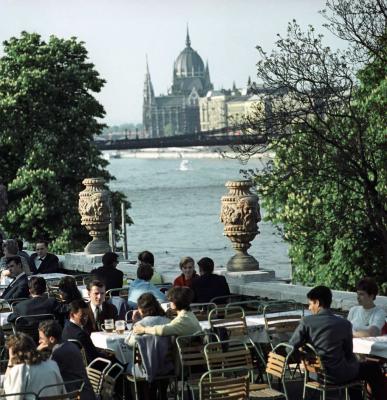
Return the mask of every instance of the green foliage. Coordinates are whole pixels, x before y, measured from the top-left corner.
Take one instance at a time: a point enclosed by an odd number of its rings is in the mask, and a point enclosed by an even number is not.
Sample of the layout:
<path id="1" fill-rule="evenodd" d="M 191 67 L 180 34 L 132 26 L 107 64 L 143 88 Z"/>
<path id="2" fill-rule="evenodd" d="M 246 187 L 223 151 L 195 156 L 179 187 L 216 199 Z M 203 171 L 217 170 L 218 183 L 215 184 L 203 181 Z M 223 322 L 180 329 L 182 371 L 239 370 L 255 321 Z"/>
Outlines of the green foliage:
<path id="1" fill-rule="evenodd" d="M 387 78 L 385 16 L 378 2 L 370 0 L 365 4 L 359 1 L 332 0 L 327 3 L 333 15 L 324 14 L 331 23 L 330 29 L 340 37 L 349 41 L 350 47 L 344 52 L 334 52 L 322 44 L 322 35 L 316 36 L 312 27 L 304 34 L 295 22 L 289 24 L 287 37 L 278 39 L 276 51 L 269 55 L 258 49 L 262 58 L 258 64 L 258 75 L 272 91 L 270 114 L 263 116 L 258 111 L 246 121 L 247 126 L 266 135 L 269 149 L 275 150 L 275 158 L 262 173 L 255 176 L 266 219 L 282 227 L 285 240 L 289 241 L 294 280 L 309 285 L 324 284 L 336 289 L 353 289 L 362 276 L 374 276 L 382 290 L 387 295 L 387 201 L 386 120 Z"/>
<path id="2" fill-rule="evenodd" d="M 93 64 L 88 62 L 87 52 L 83 43 L 74 38 L 66 40 L 51 36 L 48 42 L 41 39 L 40 35 L 22 32 L 21 36 L 4 42 L 4 56 L 0 58 L 0 170 L 4 183 L 8 185 L 10 205 L 2 224 L 9 236 L 19 236 L 31 242 L 40 236 L 52 241 L 56 250 L 62 252 L 81 248 L 89 239 L 85 229 L 81 226 L 78 211 L 78 193 L 84 188 L 81 182 L 86 177 L 102 176 L 108 182 L 113 178 L 106 170 L 107 163 L 93 143 L 93 134 L 99 134 L 104 126 L 97 119 L 104 117 L 104 110 L 91 93 L 100 91 L 104 84 Z M 115 193 L 114 198 L 122 198 L 121 194 Z"/>

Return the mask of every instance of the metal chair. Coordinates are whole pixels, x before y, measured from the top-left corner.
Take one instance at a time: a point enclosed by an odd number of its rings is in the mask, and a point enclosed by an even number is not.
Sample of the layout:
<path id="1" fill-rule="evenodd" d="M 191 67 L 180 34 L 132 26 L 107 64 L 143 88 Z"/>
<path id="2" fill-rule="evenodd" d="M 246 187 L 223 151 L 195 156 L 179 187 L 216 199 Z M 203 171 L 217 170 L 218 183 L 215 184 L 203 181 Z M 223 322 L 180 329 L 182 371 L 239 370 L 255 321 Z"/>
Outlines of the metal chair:
<path id="1" fill-rule="evenodd" d="M 127 300 L 128 298 L 129 288 L 127 287 L 124 287 L 120 288 L 113 288 L 106 291 L 106 300 L 110 299 L 113 297 L 119 297 L 123 298 Z"/>
<path id="2" fill-rule="evenodd" d="M 195 315 L 199 321 L 204 321 L 208 320 L 208 314 L 211 310 L 216 308 L 217 307 L 215 303 L 192 303 L 190 306 L 191 310 Z"/>
<path id="3" fill-rule="evenodd" d="M 89 364 L 86 368 L 87 375 L 95 394 L 96 394 L 97 398 L 100 397 L 103 381 L 104 376 L 111 366 L 112 362 L 104 358 L 98 357 Z"/>
<path id="4" fill-rule="evenodd" d="M 210 300 L 211 303 L 214 303 L 218 305 L 223 305 L 236 301 L 234 302 L 242 301 L 246 298 L 242 295 L 234 294 L 229 294 L 231 295 L 219 296 L 215 297 Z"/>
<path id="5" fill-rule="evenodd" d="M 340 384 L 334 383 L 326 373 L 321 357 L 317 353 L 313 346 L 309 344 L 305 344 L 301 353 L 301 358 L 304 369 L 304 376 L 303 399 L 306 399 L 306 389 L 310 389 L 318 391 L 323 394 L 322 395 L 323 400 L 325 400 L 327 392 L 334 391 L 340 391 L 344 390 L 345 394 L 345 399 L 349 400 L 348 388 L 359 386 L 364 387 L 364 383 L 360 381 L 353 381 L 348 383 Z"/>
<path id="6" fill-rule="evenodd" d="M 88 366 L 87 361 L 86 353 L 83 346 L 81 342 L 76 339 L 67 339 L 67 341 L 74 343 L 79 349 L 81 353 L 82 358 L 85 369 Z"/>
<path id="7" fill-rule="evenodd" d="M 220 339 L 213 333 L 199 332 L 193 335 L 176 337 L 176 345 L 178 350 L 180 363 L 181 400 L 184 400 L 185 389 L 190 390 L 192 398 L 195 398 L 195 394 L 194 390 L 198 389 L 201 376 L 207 369 L 207 361 L 205 357 L 204 350 L 205 345 L 209 342 L 216 342 Z"/>
<path id="8" fill-rule="evenodd" d="M 293 352 L 294 348 L 290 345 L 285 343 L 281 343 L 274 348 L 269 354 L 266 366 L 266 371 L 268 386 L 269 387 L 251 390 L 249 394 L 251 399 L 271 399 L 284 398 L 288 400 L 288 394 L 286 380 L 286 375 L 287 365 L 289 361 L 289 358 Z M 273 388 L 273 378 L 279 379 L 282 387 L 282 391 Z M 287 355 L 278 354 L 282 353 Z"/>
<path id="9" fill-rule="evenodd" d="M 31 315 L 19 316 L 12 325 L 12 328 L 15 335 L 18 332 L 22 332 L 27 334 L 32 337 L 37 345 L 39 341 L 38 330 L 39 323 L 46 320 L 54 320 L 55 316 L 52 314 L 37 314 L 35 315 Z"/>
<path id="10" fill-rule="evenodd" d="M 80 394 L 83 389 L 84 383 L 82 380 L 74 380 L 70 381 L 57 384 L 53 384 L 45 386 L 38 392 L 36 396 L 38 400 L 77 400 L 80 398 Z M 43 392 L 54 388 L 62 388 L 62 393 L 54 395 L 43 395 Z M 79 384 L 79 388 L 70 392 L 67 392 L 65 386 L 67 384 Z"/>
<path id="11" fill-rule="evenodd" d="M 231 307 L 235 307 L 236 306 L 241 307 L 244 309 L 245 315 L 253 315 L 262 314 L 263 310 L 263 305 L 262 301 L 255 299 L 251 299 L 253 300 L 248 300 L 233 302 L 233 301 L 225 305 L 226 310 Z"/>
<path id="12" fill-rule="evenodd" d="M 8 301 L 4 300 L 0 300 L 0 312 L 8 312 L 12 311 L 12 307 L 10 303 Z"/>
<path id="13" fill-rule="evenodd" d="M 245 368 L 228 368 L 230 369 L 214 370 L 204 373 L 200 380 L 199 387 L 200 400 L 249 400 L 249 371 Z"/>
<path id="14" fill-rule="evenodd" d="M 115 363 L 103 374 L 101 387 L 100 394 L 100 398 L 103 400 L 110 400 L 114 398 L 116 382 L 119 376 L 123 373 L 124 369 L 119 363 Z"/>

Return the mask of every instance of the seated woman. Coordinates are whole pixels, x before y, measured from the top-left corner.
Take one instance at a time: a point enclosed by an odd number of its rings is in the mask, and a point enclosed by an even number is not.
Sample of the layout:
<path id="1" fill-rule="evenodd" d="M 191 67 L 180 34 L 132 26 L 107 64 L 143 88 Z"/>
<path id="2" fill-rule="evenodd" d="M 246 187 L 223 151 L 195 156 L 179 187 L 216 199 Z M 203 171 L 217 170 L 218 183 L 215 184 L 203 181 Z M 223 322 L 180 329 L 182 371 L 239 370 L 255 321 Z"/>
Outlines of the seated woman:
<path id="1" fill-rule="evenodd" d="M 136 340 L 138 344 L 142 362 L 142 366 L 136 365 L 129 363 L 126 370 L 131 374 L 142 377 L 164 375 L 173 368 L 172 358 L 167 356 L 172 354 L 172 343 L 170 337 L 151 337 L 152 341 L 145 341 L 145 336 L 139 337 L 132 333 L 125 341 L 130 346 L 134 346 Z M 144 293 L 139 297 L 137 302 L 139 318 L 142 325 L 148 327 L 163 324 L 167 324 L 171 321 L 165 315 L 165 313 L 158 301 L 152 293 Z M 159 379 L 151 383 L 145 382 L 138 383 L 138 387 L 141 393 L 140 398 L 145 400 L 158 398 L 160 400 L 167 400 L 167 389 L 169 380 Z M 146 357 L 149 362 L 144 362 Z M 133 325 L 136 326 L 138 322 Z"/>
<path id="2" fill-rule="evenodd" d="M 33 393 L 37 394 L 42 388 L 48 385 L 61 384 L 63 381 L 57 363 L 51 360 L 44 360 L 42 354 L 38 351 L 32 338 L 24 333 L 18 333 L 8 337 L 6 343 L 9 353 L 8 367 L 5 374 L 4 381 L 4 388 L 5 394 L 20 393 Z M 64 385 L 47 388 L 41 395 L 47 396 L 60 395 L 66 393 Z M 29 396 L 24 396 L 20 395 L 10 397 L 11 400 L 18 400 L 29 399 Z"/>
<path id="3" fill-rule="evenodd" d="M 183 257 L 180 261 L 179 265 L 180 269 L 183 273 L 177 277 L 174 281 L 173 285 L 174 287 L 178 286 L 182 286 L 191 287 L 192 281 L 198 278 L 200 276 L 196 273 L 195 268 L 195 264 L 194 260 L 190 257 Z"/>
<path id="4" fill-rule="evenodd" d="M 353 329 L 353 337 L 359 337 L 376 336 L 381 335 L 381 332 L 386 320 L 386 314 L 382 308 L 375 305 L 374 301 L 378 292 L 378 286 L 372 278 L 364 278 L 357 284 L 357 297 L 359 305 L 351 308 L 348 315 L 348 320 L 352 323 Z"/>
<path id="5" fill-rule="evenodd" d="M 61 278 L 58 285 L 59 293 L 62 302 L 66 304 L 69 304 L 74 300 L 82 299 L 82 295 L 79 290 L 76 284 L 76 282 L 74 278 L 70 276 L 66 276 L 62 278 Z"/>
<path id="6" fill-rule="evenodd" d="M 192 289 L 185 287 L 174 287 L 168 291 L 167 297 L 170 302 L 171 309 L 177 311 L 177 316 L 170 323 L 151 326 L 144 326 L 141 322 L 136 324 L 133 329 L 134 333 L 139 335 L 144 334 L 148 334 L 160 336 L 176 336 L 191 335 L 201 330 L 201 327 L 197 318 L 190 310 L 190 305 L 194 295 Z"/>

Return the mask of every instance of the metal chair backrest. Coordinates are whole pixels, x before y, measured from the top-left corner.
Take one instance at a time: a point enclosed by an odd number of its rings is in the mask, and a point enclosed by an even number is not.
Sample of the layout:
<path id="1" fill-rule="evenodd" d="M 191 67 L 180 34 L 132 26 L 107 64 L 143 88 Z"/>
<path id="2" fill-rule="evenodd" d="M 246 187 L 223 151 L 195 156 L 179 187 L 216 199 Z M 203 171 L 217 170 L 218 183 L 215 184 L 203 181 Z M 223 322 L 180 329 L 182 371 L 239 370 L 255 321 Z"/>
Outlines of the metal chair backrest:
<path id="1" fill-rule="evenodd" d="M 14 399 L 23 399 L 34 400 L 38 400 L 37 396 L 35 393 L 31 392 L 21 392 L 17 393 L 12 393 L 4 394 L 6 393 L 0 394 L 0 399 L 4 399 L 6 400 L 7 398 Z"/>
<path id="2" fill-rule="evenodd" d="M 219 296 L 215 297 L 211 299 L 210 298 L 210 302 L 214 303 L 220 306 L 223 305 L 223 306 L 234 301 L 235 302 L 242 301 L 246 298 L 242 295 L 234 294 L 229 294 L 231 295 Z"/>
<path id="3" fill-rule="evenodd" d="M 301 354 L 301 358 L 303 366 L 305 371 L 306 379 L 309 379 L 310 374 L 313 374 L 313 380 L 317 381 L 325 385 L 328 383 L 332 383 L 328 378 L 322 361 L 320 357 L 313 346 L 309 344 L 305 344 L 303 348 Z"/>
<path id="4" fill-rule="evenodd" d="M 206 372 L 201 378 L 199 387 L 200 399 L 203 400 L 249 400 L 249 371 L 245 368 L 231 368 L 229 369 L 215 370 Z"/>
<path id="5" fill-rule="evenodd" d="M 115 296 L 123 298 L 127 300 L 128 298 L 129 288 L 127 287 L 123 287 L 121 288 L 113 288 L 106 291 L 106 300 L 111 299 L 111 297 L 115 297 Z"/>
<path id="6" fill-rule="evenodd" d="M 123 373 L 124 369 L 122 366 L 117 363 L 115 363 L 105 372 L 102 379 L 102 383 L 101 387 L 100 394 L 101 399 L 113 399 L 115 391 L 114 390 L 116 382 L 119 376 Z"/>
<path id="7" fill-rule="evenodd" d="M 86 369 L 89 380 L 96 396 L 100 396 L 103 380 L 105 374 L 112 365 L 111 361 L 100 357 L 98 357 L 89 364 Z"/>
<path id="8" fill-rule="evenodd" d="M 14 298 L 16 299 L 12 299 L 8 300 L 9 303 L 11 307 L 12 312 L 14 312 L 14 307 L 19 303 L 23 301 L 28 300 L 28 298 Z"/>
<path id="9" fill-rule="evenodd" d="M 207 321 L 209 312 L 217 307 L 215 303 L 192 303 L 190 306 L 191 310 L 195 315 L 199 321 Z"/>
<path id="10" fill-rule="evenodd" d="M 80 398 L 80 394 L 83 389 L 84 384 L 83 380 L 73 380 L 71 381 L 65 382 L 57 384 L 53 384 L 45 386 L 37 393 L 37 399 L 42 400 L 63 400 L 77 400 Z M 65 385 L 67 384 L 79 384 L 79 388 L 67 393 Z M 58 388 L 61 393 L 53 395 L 44 395 L 44 391 L 51 390 L 54 388 Z"/>
<path id="11" fill-rule="evenodd" d="M 297 303 L 287 303 L 276 303 L 266 305 L 263 312 L 265 324 L 265 329 L 272 349 L 278 344 L 282 342 L 287 342 L 299 324 L 301 319 L 303 316 L 303 310 L 297 309 Z"/>
<path id="12" fill-rule="evenodd" d="M 31 336 L 38 345 L 39 340 L 38 327 L 40 322 L 48 320 L 55 320 L 55 316 L 52 314 L 38 314 L 34 315 L 19 316 L 12 325 L 13 333 L 21 332 L 25 333 Z"/>
<path id="13" fill-rule="evenodd" d="M 5 300 L 1 300 L 0 303 L 0 312 L 7 312 L 12 311 L 12 307 L 10 303 L 9 302 Z"/>
<path id="14" fill-rule="evenodd" d="M 253 315 L 262 314 L 264 305 L 263 305 L 262 301 L 255 299 L 250 300 L 238 301 L 234 302 L 232 301 L 225 306 L 226 310 L 231 307 L 233 307 L 238 306 L 243 308 L 245 313 L 245 315 Z"/>
<path id="15" fill-rule="evenodd" d="M 217 308 L 210 311 L 208 318 L 209 323 L 212 331 L 218 335 L 221 340 L 235 339 L 240 338 L 248 338 L 248 334 L 244 310 L 242 307 L 234 306 L 235 307 L 221 308 Z"/>

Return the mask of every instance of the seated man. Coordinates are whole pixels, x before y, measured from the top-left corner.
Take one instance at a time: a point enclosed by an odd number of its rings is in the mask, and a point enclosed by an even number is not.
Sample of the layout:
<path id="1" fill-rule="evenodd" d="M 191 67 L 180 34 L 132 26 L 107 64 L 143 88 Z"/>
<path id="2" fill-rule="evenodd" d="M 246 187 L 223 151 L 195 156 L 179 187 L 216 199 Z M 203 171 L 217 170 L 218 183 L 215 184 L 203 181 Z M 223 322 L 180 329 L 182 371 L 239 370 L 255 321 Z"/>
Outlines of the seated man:
<path id="1" fill-rule="evenodd" d="M 147 264 L 140 264 L 137 270 L 137 279 L 130 284 L 129 290 L 128 301 L 129 305 L 133 308 L 137 308 L 137 301 L 140 296 L 144 293 L 152 293 L 156 298 L 160 302 L 166 302 L 167 300 L 166 296 L 155 286 L 150 282 L 153 275 L 154 271 L 151 265 Z"/>
<path id="2" fill-rule="evenodd" d="M 98 350 L 94 345 L 90 337 L 89 333 L 85 331 L 83 327 L 86 325 L 88 316 L 88 307 L 87 303 L 83 300 L 75 300 L 70 303 L 70 308 L 69 315 L 70 319 L 66 321 L 65 326 L 62 333 L 62 340 L 74 339 L 78 340 L 82 345 L 85 351 L 87 362 L 88 364 L 96 358 L 99 357 L 106 357 L 106 355 Z"/>
<path id="3" fill-rule="evenodd" d="M 366 380 L 369 384 L 376 400 L 381 400 L 385 398 L 385 392 L 383 376 L 378 364 L 367 362 L 359 363 L 356 358 L 353 352 L 352 333 L 352 328 L 350 322 L 341 317 L 334 315 L 330 308 L 332 300 L 332 292 L 328 287 L 322 286 L 317 286 L 308 292 L 307 296 L 309 303 L 309 309 L 312 313 L 312 315 L 304 317 L 295 331 L 289 343 L 297 349 L 304 344 L 309 343 L 316 349 L 317 353 L 321 358 L 327 374 L 333 382 L 340 384 L 355 380 Z M 355 392 L 351 394 L 351 399 L 360 399 L 359 393 Z"/>
<path id="4" fill-rule="evenodd" d="M 44 240 L 39 240 L 36 244 L 36 253 L 31 254 L 29 262 L 31 271 L 33 274 L 37 274 L 54 273 L 59 272 L 59 261 L 57 256 L 48 252 L 48 242 Z"/>
<path id="5" fill-rule="evenodd" d="M 47 321 L 44 321 L 39 324 L 39 345 L 38 350 L 43 351 L 47 351 L 51 354 L 50 358 L 57 363 L 64 382 L 67 382 L 80 379 L 85 383 L 82 391 L 80 394 L 80 400 L 95 400 L 95 394 L 88 378 L 81 352 L 77 345 L 68 341 L 62 341 L 62 329 L 58 322 L 54 320 Z M 67 392 L 78 390 L 79 384 L 66 384 L 66 388 Z"/>
<path id="6" fill-rule="evenodd" d="M 107 303 L 105 300 L 105 294 L 106 292 L 104 284 L 99 281 L 95 280 L 88 284 L 88 290 L 90 301 L 88 304 L 88 316 L 86 324 L 84 326 L 84 330 L 89 333 L 101 330 L 101 324 L 103 324 L 105 319 L 111 319 L 118 320 L 118 315 L 116 307 L 112 304 Z"/>
<path id="7" fill-rule="evenodd" d="M 376 336 L 380 335 L 386 319 L 386 314 L 382 308 L 375 305 L 374 301 L 378 292 L 378 287 L 374 280 L 370 278 L 364 278 L 357 284 L 357 295 L 359 306 L 355 306 L 351 308 L 348 315 L 348 319 L 351 323 L 354 337 Z"/>
<path id="8" fill-rule="evenodd" d="M 28 281 L 29 292 L 32 297 L 20 302 L 14 306 L 13 311 L 7 318 L 8 322 L 14 323 L 19 316 L 33 315 L 40 314 L 52 314 L 56 315 L 59 307 L 59 303 L 57 301 L 54 297 L 48 297 L 45 295 L 46 289 L 46 281 L 41 277 L 33 277 Z"/>
<path id="9" fill-rule="evenodd" d="M 194 303 L 207 303 L 211 301 L 214 297 L 225 296 L 230 295 L 230 290 L 227 282 L 224 276 L 218 275 L 213 273 L 214 269 L 214 262 L 211 258 L 205 257 L 198 261 L 200 277 L 193 281 L 191 286 L 194 293 Z"/>
<path id="10" fill-rule="evenodd" d="M 28 279 L 26 274 L 23 270 L 21 259 L 19 256 L 13 256 L 6 259 L 6 266 L 9 271 L 10 277 L 15 279 L 5 288 L 0 298 L 6 300 L 10 300 L 18 298 L 25 298 L 29 297 Z"/>
<path id="11" fill-rule="evenodd" d="M 98 280 L 104 283 L 107 291 L 114 288 L 121 288 L 123 285 L 123 272 L 116 268 L 119 262 L 117 254 L 112 252 L 108 252 L 103 255 L 102 260 L 103 265 L 100 267 L 91 271 L 91 274 Z"/>
<path id="12" fill-rule="evenodd" d="M 155 270 L 154 265 L 154 255 L 149 251 L 146 250 L 141 252 L 138 255 L 138 265 L 142 264 L 142 263 L 151 265 L 153 269 L 153 275 L 151 281 L 151 283 L 156 284 L 162 284 L 163 282 L 162 276 Z"/>

